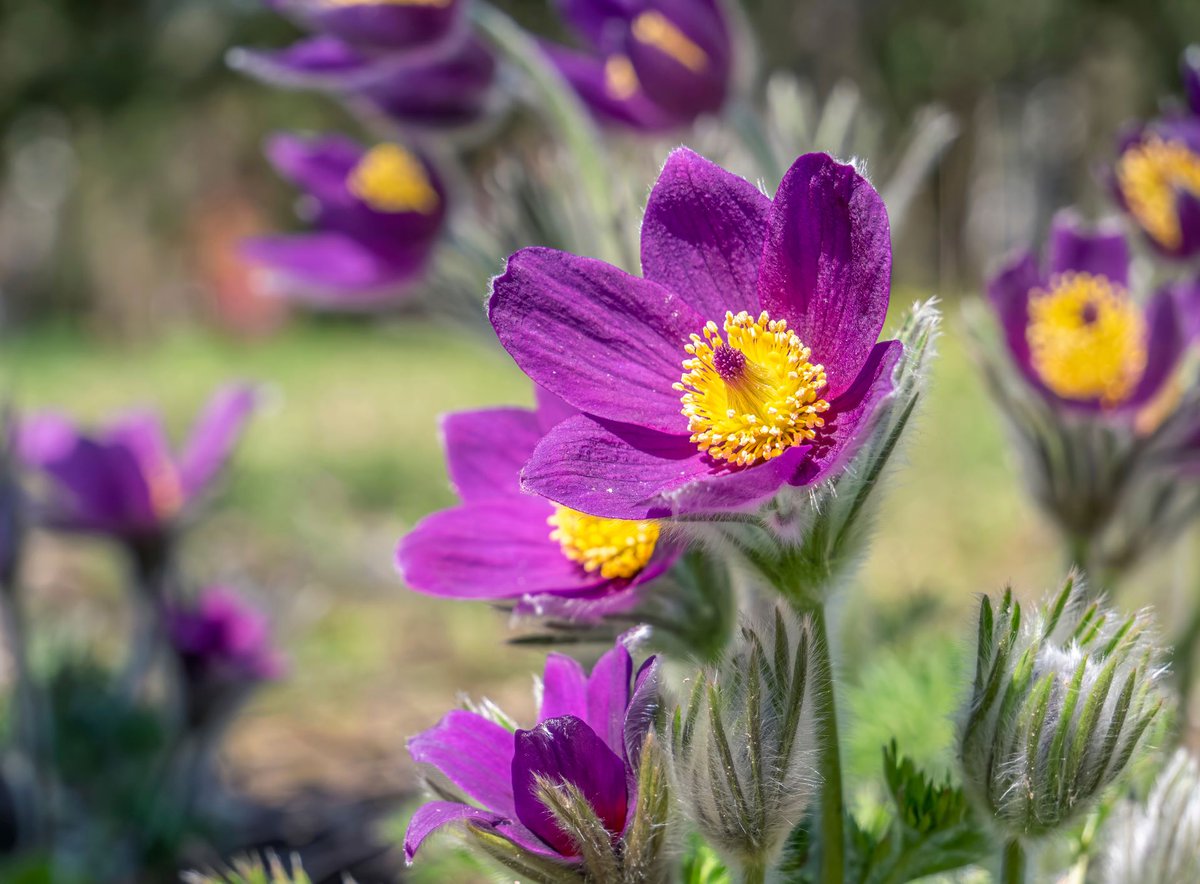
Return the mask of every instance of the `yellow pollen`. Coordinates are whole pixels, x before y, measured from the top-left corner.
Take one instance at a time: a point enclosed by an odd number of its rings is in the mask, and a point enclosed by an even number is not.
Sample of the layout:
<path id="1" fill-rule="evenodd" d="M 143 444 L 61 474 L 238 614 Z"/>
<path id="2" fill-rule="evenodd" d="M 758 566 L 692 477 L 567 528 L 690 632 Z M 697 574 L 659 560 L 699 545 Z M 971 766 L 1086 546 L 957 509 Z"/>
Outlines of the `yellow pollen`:
<path id="1" fill-rule="evenodd" d="M 547 520 L 552 529 L 549 538 L 559 542 L 563 553 L 569 560 L 579 563 L 588 574 L 599 572 L 604 579 L 629 579 L 637 575 L 646 565 L 654 553 L 660 532 L 659 524 L 654 521 L 622 520 L 591 516 L 556 504 L 553 513 Z"/>
<path id="2" fill-rule="evenodd" d="M 323 0 L 325 6 L 332 7 L 386 6 L 419 7 L 432 7 L 443 8 L 449 6 L 453 0 Z"/>
<path id="3" fill-rule="evenodd" d="M 613 55 L 606 60 L 604 68 L 605 88 L 610 96 L 618 100 L 624 100 L 630 98 L 638 91 L 639 83 L 636 73 L 628 57 L 621 55 Z"/>
<path id="4" fill-rule="evenodd" d="M 723 331 L 712 320 L 685 347 L 688 357 L 681 363 L 686 373 L 674 387 L 682 393 L 682 413 L 687 417 L 691 441 L 713 458 L 745 466 L 775 458 L 793 446 L 814 438 L 830 405 L 817 395 L 827 384 L 824 366 L 810 362 L 811 352 L 787 326 L 786 320 L 772 320 L 764 310 L 756 320 L 744 311 L 736 315 L 726 312 Z"/>
<path id="5" fill-rule="evenodd" d="M 1119 404 L 1128 397 L 1141 377 L 1147 361 L 1145 321 L 1140 310 L 1123 289 L 1102 276 L 1080 273 L 1067 273 L 1051 278 L 1049 290 L 1036 290 L 1031 293 L 1026 334 L 1033 368 L 1046 386 L 1063 399 L 1082 401 L 1098 400 L 1105 405 Z"/>
<path id="6" fill-rule="evenodd" d="M 1177 194 L 1184 190 L 1200 198 L 1200 156 L 1181 142 L 1153 137 L 1125 151 L 1118 161 L 1116 168 L 1117 184 L 1131 213 L 1146 233 L 1167 250 L 1179 247 L 1182 236 L 1176 205 Z"/>
<path id="7" fill-rule="evenodd" d="M 706 52 L 660 12 L 652 10 L 639 13 L 632 25 L 632 34 L 639 42 L 654 47 L 695 73 L 704 72 L 709 60 Z"/>
<path id="8" fill-rule="evenodd" d="M 411 152 L 396 144 L 381 144 L 367 151 L 347 177 L 347 186 L 350 192 L 376 211 L 388 213 L 415 212 L 429 215 L 439 207 L 440 199 L 421 162 Z"/>

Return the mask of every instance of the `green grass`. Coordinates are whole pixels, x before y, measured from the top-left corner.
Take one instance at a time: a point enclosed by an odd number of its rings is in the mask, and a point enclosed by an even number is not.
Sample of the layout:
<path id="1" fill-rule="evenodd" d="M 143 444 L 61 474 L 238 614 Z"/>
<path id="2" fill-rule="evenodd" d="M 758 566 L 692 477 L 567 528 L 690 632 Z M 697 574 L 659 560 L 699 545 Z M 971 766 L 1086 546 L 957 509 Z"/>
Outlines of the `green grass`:
<path id="1" fill-rule="evenodd" d="M 434 722 L 462 689 L 491 696 L 521 717 L 532 712 L 531 673 L 541 668 L 538 652 L 504 647 L 505 619 L 484 607 L 429 599 L 403 589 L 390 564 L 395 542 L 418 517 L 452 502 L 439 449 L 437 415 L 451 410 L 530 401 L 528 384 L 497 346 L 462 332 L 417 322 L 391 326 L 301 324 L 266 342 L 239 343 L 191 332 L 133 351 L 64 333 L 44 332 L 11 342 L 0 355 L 0 377 L 8 378 L 20 409 L 55 406 L 92 420 L 129 405 L 157 404 L 179 436 L 212 388 L 231 376 L 267 383 L 271 402 L 249 431 L 220 505 L 190 540 L 187 559 L 198 580 L 225 580 L 245 588 L 272 609 L 293 663 L 290 679 L 264 693 L 234 734 L 233 747 L 260 789 L 285 791 L 301 779 L 330 779 L 357 788 L 410 785 L 412 779 L 403 750 L 404 737 Z M 904 751 L 936 770 L 949 765 L 952 722 L 977 593 L 998 591 L 1010 579 L 1025 594 L 1039 595 L 1061 567 L 1052 537 L 1025 501 L 1004 441 L 951 317 L 929 395 L 907 443 L 860 580 L 836 610 L 846 685 L 847 765 L 853 782 L 868 781 L 879 772 L 879 745 L 895 734 Z M 45 545 L 47 564 L 30 569 L 47 609 L 62 610 L 54 587 L 80 572 L 95 576 L 102 586 L 91 610 L 110 609 L 119 598 L 107 550 L 91 544 Z"/>

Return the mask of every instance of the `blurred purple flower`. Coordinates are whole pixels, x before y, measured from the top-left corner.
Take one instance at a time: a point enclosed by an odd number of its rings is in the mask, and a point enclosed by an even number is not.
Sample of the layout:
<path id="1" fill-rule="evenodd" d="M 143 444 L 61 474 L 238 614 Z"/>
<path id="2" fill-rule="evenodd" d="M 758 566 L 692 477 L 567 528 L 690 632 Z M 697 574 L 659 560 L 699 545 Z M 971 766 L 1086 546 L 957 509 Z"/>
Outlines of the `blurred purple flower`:
<path id="1" fill-rule="evenodd" d="M 271 642 L 266 616 L 251 607 L 234 591 L 221 585 L 206 588 L 191 604 L 176 604 L 169 607 L 167 613 L 167 628 L 170 641 L 181 661 L 190 681 L 195 683 L 211 681 L 250 682 L 275 680 L 283 675 L 285 667 L 281 656 Z"/>
<path id="2" fill-rule="evenodd" d="M 1200 45 L 1192 45 L 1187 48 L 1183 54 L 1181 61 L 1181 71 L 1186 99 L 1189 109 L 1193 115 L 1200 117 Z"/>
<path id="3" fill-rule="evenodd" d="M 600 519 L 578 513 L 521 491 L 519 473 L 544 434 L 578 411 L 540 390 L 537 410 L 511 408 L 451 414 L 442 423 L 450 477 L 464 503 L 427 517 L 399 543 L 397 563 L 409 587 L 433 595 L 473 599 L 523 599 L 522 608 L 588 621 L 633 606 L 637 588 L 664 573 L 678 557 L 678 551 L 661 539 L 659 526 L 653 522 Z"/>
<path id="4" fill-rule="evenodd" d="M 314 32 L 330 35 L 355 46 L 380 50 L 408 50 L 425 47 L 453 37 L 465 26 L 465 0 L 405 0 L 401 3 L 384 0 L 265 0 L 268 6 Z"/>
<path id="5" fill-rule="evenodd" d="M 535 795 L 535 776 L 577 786 L 615 840 L 620 838 L 636 807 L 636 773 L 640 750 L 658 705 L 658 683 L 656 658 L 649 658 L 635 674 L 629 650 L 620 641 L 598 661 L 589 677 L 572 658 L 557 654 L 548 656 L 544 675 L 541 707 L 536 728 L 512 731 L 492 719 L 468 710 L 451 711 L 437 726 L 411 739 L 408 747 L 414 761 L 437 772 L 474 804 L 446 801 L 427 802 L 412 818 L 405 839 L 405 854 L 410 863 L 429 834 L 446 825 L 459 822 L 490 829 L 524 849 L 547 858 L 571 864 L 579 862 L 578 851 Z"/>
<path id="6" fill-rule="evenodd" d="M 274 285 L 285 295 L 326 308 L 358 310 L 386 307 L 406 298 L 423 278 L 446 218 L 446 191 L 432 166 L 422 157 L 397 144 L 384 143 L 367 150 L 349 138 L 334 135 L 309 139 L 279 134 L 267 144 L 267 154 L 279 172 L 299 186 L 312 204 L 313 232 L 261 237 L 244 242 L 244 256 L 272 272 Z"/>
<path id="7" fill-rule="evenodd" d="M 48 485 L 46 496 L 41 502 L 47 524 L 63 530 L 112 535 L 135 542 L 162 536 L 212 484 L 229 459 L 247 420 L 259 401 L 254 388 L 232 384 L 217 391 L 198 419 L 187 443 L 178 455 L 171 450 L 159 416 L 149 411 L 133 413 L 116 420 L 94 433 L 84 433 L 66 417 L 53 413 L 34 414 L 18 420 L 16 453 L 19 460 L 40 474 Z"/>
<path id="8" fill-rule="evenodd" d="M 523 487 L 574 509 L 607 518 L 642 519 L 743 509 L 769 498 L 782 488 L 813 485 L 835 474 L 852 455 L 881 403 L 892 392 L 892 374 L 903 351 L 899 341 L 876 343 L 890 302 L 891 248 L 886 210 L 877 192 L 852 168 L 817 153 L 799 158 L 785 176 L 773 201 L 750 184 L 684 148 L 672 154 L 649 198 L 642 227 L 642 279 L 599 261 L 545 249 L 524 249 L 510 258 L 506 272 L 494 281 L 489 315 L 502 343 L 527 375 L 584 413 L 560 423 L 543 438 L 523 472 Z"/>
<path id="9" fill-rule="evenodd" d="M 610 0 L 559 0 L 560 12 L 587 47 L 582 51 L 546 44 L 547 55 L 585 103 L 601 120 L 647 131 L 671 129 L 688 124 L 703 114 L 720 110 L 729 90 L 733 53 L 729 27 L 718 4 L 712 0 L 636 0 L 630 3 L 617 3 Z"/>
<path id="10" fill-rule="evenodd" d="M 1130 252 L 1119 226 L 1105 225 L 1086 231 L 1073 214 L 1060 212 L 1052 226 L 1044 269 L 1030 251 L 1017 254 L 989 281 L 988 296 L 1000 320 L 1007 346 L 1021 374 L 1052 404 L 1078 409 L 1133 414 L 1156 398 L 1172 375 L 1184 351 L 1191 327 L 1196 323 L 1197 298 L 1185 295 L 1191 287 L 1179 286 L 1158 291 L 1143 308 L 1129 294 Z"/>

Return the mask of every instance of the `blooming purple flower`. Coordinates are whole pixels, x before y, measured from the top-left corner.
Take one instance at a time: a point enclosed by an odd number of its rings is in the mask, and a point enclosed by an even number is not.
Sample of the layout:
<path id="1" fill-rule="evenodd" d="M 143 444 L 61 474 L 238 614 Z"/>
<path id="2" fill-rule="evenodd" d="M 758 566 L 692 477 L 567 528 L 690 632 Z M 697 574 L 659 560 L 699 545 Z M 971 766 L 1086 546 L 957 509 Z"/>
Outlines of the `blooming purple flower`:
<path id="1" fill-rule="evenodd" d="M 1071 213 L 1059 213 L 1052 226 L 1046 265 L 1043 269 L 1030 251 L 1017 254 L 991 279 L 987 292 L 1002 325 L 1005 341 L 1018 368 L 1031 385 L 1054 404 L 1078 409 L 1133 413 L 1154 399 L 1171 377 L 1185 348 L 1190 322 L 1182 310 L 1196 310 L 1195 298 L 1184 297 L 1185 286 L 1159 290 L 1143 308 L 1130 294 L 1130 256 L 1128 244 L 1118 227 L 1105 225 L 1088 232 Z"/>
<path id="2" fill-rule="evenodd" d="M 400 544 L 396 559 L 407 583 L 416 590 L 434 595 L 476 599 L 524 599 L 523 604 L 541 613 L 587 620 L 626 609 L 636 601 L 636 589 L 666 571 L 679 553 L 662 538 L 656 522 L 615 520 L 591 517 L 521 491 L 519 473 L 543 435 L 564 419 L 579 412 L 541 390 L 537 410 L 510 408 L 452 414 L 444 420 L 443 431 L 450 476 L 464 503 L 426 518 Z"/>
<path id="3" fill-rule="evenodd" d="M 629 3 L 614 3 L 609 0 L 560 0 L 560 12 L 586 46 L 584 52 L 547 44 L 548 57 L 598 118 L 642 130 L 662 130 L 686 125 L 700 115 L 721 109 L 729 88 L 733 53 L 729 27 L 718 4 L 712 0 L 635 0 Z"/>
<path id="4" fill-rule="evenodd" d="M 217 391 L 195 424 L 190 439 L 179 454 L 172 451 L 158 415 L 148 411 L 130 414 L 93 433 L 82 432 L 66 417 L 53 413 L 36 414 L 18 420 L 16 454 L 21 462 L 40 473 L 48 485 L 44 506 L 48 523 L 63 530 L 113 535 L 132 541 L 158 537 L 178 520 L 211 485 L 230 457 L 248 417 L 256 407 L 258 396 L 253 388 L 233 384 Z"/>
<path id="5" fill-rule="evenodd" d="M 383 307 L 405 298 L 422 279 L 446 218 L 446 192 L 432 166 L 422 157 L 397 144 L 384 143 L 367 150 L 342 135 L 307 139 L 281 134 L 270 140 L 266 152 L 280 173 L 302 187 L 313 204 L 313 232 L 248 239 L 242 250 L 248 259 L 268 269 L 275 277 L 275 284 L 286 294 L 322 307 L 355 310 Z"/>
<path id="6" fill-rule="evenodd" d="M 873 187 L 851 167 L 818 153 L 800 157 L 784 177 L 773 202 L 747 182 L 683 148 L 671 155 L 649 198 L 642 229 L 642 279 L 604 263 L 546 249 L 525 249 L 510 257 L 506 272 L 494 281 L 489 315 L 503 345 L 531 378 L 584 413 L 558 424 L 540 441 L 523 473 L 523 487 L 574 509 L 606 518 L 640 519 L 747 508 L 787 487 L 812 485 L 834 474 L 848 460 L 892 386 L 893 371 L 904 349 L 896 340 L 876 344 L 888 307 L 892 261 L 886 208 Z"/>
<path id="7" fill-rule="evenodd" d="M 524 849 L 547 858 L 573 864 L 579 861 L 577 849 L 535 795 L 535 777 L 576 785 L 616 841 L 636 810 L 636 771 L 640 751 L 657 706 L 657 663 L 650 657 L 635 674 L 630 653 L 620 641 L 598 661 L 590 676 L 571 658 L 553 653 L 547 658 L 541 707 L 536 727 L 514 732 L 495 720 L 470 710 L 451 711 L 437 726 L 409 740 L 409 750 L 414 761 L 437 772 L 472 803 L 436 800 L 421 807 L 411 820 L 405 839 L 405 857 L 411 862 L 428 835 L 447 824 L 462 822 L 490 829 Z"/>
<path id="8" fill-rule="evenodd" d="M 271 643 L 269 628 L 265 616 L 251 607 L 231 589 L 221 586 L 206 588 L 190 605 L 175 604 L 167 609 L 167 631 L 172 646 L 178 655 L 190 680 L 197 682 L 214 680 L 238 682 L 270 681 L 281 677 L 284 671 L 283 659 Z"/>

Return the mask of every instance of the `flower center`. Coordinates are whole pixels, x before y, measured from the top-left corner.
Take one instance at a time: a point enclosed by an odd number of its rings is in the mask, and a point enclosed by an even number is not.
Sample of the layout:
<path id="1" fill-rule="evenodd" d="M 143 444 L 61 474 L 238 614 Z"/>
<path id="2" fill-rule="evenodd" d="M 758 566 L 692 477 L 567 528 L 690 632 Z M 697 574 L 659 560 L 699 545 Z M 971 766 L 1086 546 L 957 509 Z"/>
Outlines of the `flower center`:
<path id="1" fill-rule="evenodd" d="M 814 438 L 830 405 L 817 395 L 827 384 L 824 366 L 810 363 L 811 352 L 787 326 L 786 320 L 772 320 L 764 310 L 756 320 L 744 311 L 738 314 L 726 313 L 723 331 L 711 320 L 704 326 L 703 335 L 692 334 L 683 366 L 686 372 L 674 388 L 680 392 L 692 442 L 715 459 L 746 466 L 777 457 L 789 448 Z"/>
<path id="2" fill-rule="evenodd" d="M 604 70 L 605 89 L 612 98 L 619 100 L 625 100 L 633 96 L 639 88 L 639 82 L 635 71 L 629 58 L 623 55 L 609 56 L 605 63 Z"/>
<path id="3" fill-rule="evenodd" d="M 641 12 L 632 23 L 632 33 L 635 39 L 644 44 L 654 47 L 693 72 L 702 73 L 708 65 L 708 54 L 660 12 L 653 10 Z"/>
<path id="4" fill-rule="evenodd" d="M 1164 248 L 1174 249 L 1180 246 L 1182 233 L 1176 207 L 1176 196 L 1182 190 L 1200 197 L 1200 157 L 1180 141 L 1167 141 L 1157 137 L 1152 138 L 1124 152 L 1117 163 L 1116 172 L 1117 182 L 1131 213 L 1143 229 Z"/>
<path id="5" fill-rule="evenodd" d="M 421 162 L 411 152 L 396 144 L 380 144 L 364 154 L 347 178 L 347 189 L 374 211 L 389 213 L 416 212 L 429 215 L 439 207 L 440 199 Z"/>
<path id="6" fill-rule="evenodd" d="M 588 574 L 599 572 L 604 579 L 628 579 L 637 575 L 646 565 L 654 553 L 660 533 L 658 522 L 611 519 L 592 516 L 555 504 L 554 513 L 546 520 L 552 528 L 549 538 L 559 542 L 563 553 L 569 560 L 579 563 Z"/>
<path id="7" fill-rule="evenodd" d="M 1081 401 L 1098 400 L 1108 405 L 1118 404 L 1128 397 L 1144 371 L 1147 358 L 1144 319 L 1140 310 L 1123 289 L 1104 277 L 1083 273 L 1066 273 L 1051 279 L 1049 290 L 1036 290 L 1031 293 L 1026 334 L 1034 369 L 1048 388 L 1061 398 Z"/>

